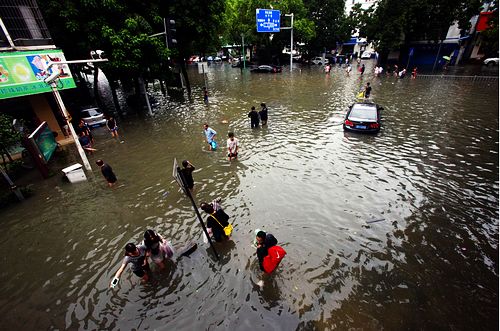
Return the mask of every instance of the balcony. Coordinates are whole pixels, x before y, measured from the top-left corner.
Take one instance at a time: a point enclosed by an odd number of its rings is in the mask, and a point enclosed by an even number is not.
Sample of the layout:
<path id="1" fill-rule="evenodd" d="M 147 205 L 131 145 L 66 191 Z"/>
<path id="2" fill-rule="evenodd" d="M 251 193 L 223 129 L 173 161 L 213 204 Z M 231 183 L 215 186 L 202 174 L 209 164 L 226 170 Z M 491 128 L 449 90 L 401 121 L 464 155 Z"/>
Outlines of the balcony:
<path id="1" fill-rule="evenodd" d="M 54 48 L 53 43 L 38 6 L 35 0 L 5 0 L 0 3 L 0 50 L 32 49 L 47 48 Z"/>

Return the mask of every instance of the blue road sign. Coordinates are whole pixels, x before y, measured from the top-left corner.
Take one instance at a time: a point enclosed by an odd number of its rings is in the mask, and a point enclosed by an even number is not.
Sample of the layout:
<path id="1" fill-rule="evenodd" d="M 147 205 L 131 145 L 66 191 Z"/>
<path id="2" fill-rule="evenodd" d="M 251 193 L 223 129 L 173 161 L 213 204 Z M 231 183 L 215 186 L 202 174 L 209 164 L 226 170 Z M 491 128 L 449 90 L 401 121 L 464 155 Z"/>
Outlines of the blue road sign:
<path id="1" fill-rule="evenodd" d="M 256 9 L 257 32 L 267 32 L 269 33 L 280 32 L 280 11 L 278 10 L 260 9 Z"/>

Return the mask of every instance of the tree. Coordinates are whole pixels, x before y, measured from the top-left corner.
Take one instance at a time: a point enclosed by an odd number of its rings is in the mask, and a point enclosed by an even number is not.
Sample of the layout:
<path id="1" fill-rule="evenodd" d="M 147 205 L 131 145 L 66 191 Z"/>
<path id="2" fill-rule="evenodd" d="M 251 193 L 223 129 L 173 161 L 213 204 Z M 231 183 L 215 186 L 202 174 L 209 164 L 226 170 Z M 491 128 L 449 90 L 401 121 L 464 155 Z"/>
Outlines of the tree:
<path id="1" fill-rule="evenodd" d="M 266 33 L 258 33 L 256 30 L 256 9 L 272 9 L 281 11 L 281 26 L 290 26 L 288 18 L 283 15 L 294 13 L 294 42 L 309 42 L 315 35 L 314 23 L 307 16 L 307 10 L 302 0 L 285 0 L 277 2 L 268 2 L 260 0 L 226 0 L 226 10 L 224 14 L 224 24 L 225 28 L 224 41 L 230 44 L 240 44 L 243 33 L 245 40 L 245 44 L 252 44 L 257 46 L 257 56 L 261 62 L 271 62 L 273 59 L 279 61 L 279 57 L 282 53 L 283 48 L 290 46 L 290 35 L 287 30 L 277 33 L 272 34 Z"/>
<path id="2" fill-rule="evenodd" d="M 210 1 L 198 0 L 172 0 L 168 2 L 163 2 L 160 11 L 162 15 L 175 20 L 176 24 L 176 31 L 178 43 L 173 50 L 174 58 L 179 65 L 187 84 L 188 93 L 191 93 L 190 85 L 187 74 L 185 61 L 189 56 L 197 53 L 201 55 L 205 55 L 220 49 L 221 43 L 221 37 L 223 29 L 223 18 L 225 10 L 225 4 L 224 0 L 214 0 Z"/>
<path id="3" fill-rule="evenodd" d="M 166 46 L 162 39 L 149 37 L 152 34 L 163 31 L 163 20 L 159 13 L 159 0 L 150 1 L 132 0 L 125 2 L 117 0 L 98 1 L 78 0 L 48 0 L 41 8 L 52 35 L 57 45 L 63 49 L 67 57 L 71 59 L 82 59 L 89 58 L 89 51 L 95 49 L 101 49 L 106 52 L 109 62 L 98 66 L 104 71 L 111 82 L 117 79 L 126 80 L 143 76 L 147 74 L 156 78 L 160 78 L 162 74 L 160 66 L 168 57 Z M 95 78 L 98 72 L 95 66 Z"/>
<path id="4" fill-rule="evenodd" d="M 317 51 L 321 51 L 325 49 L 329 49 L 336 48 L 336 45 L 350 39 L 354 27 L 345 13 L 345 0 L 328 0 L 324 1 L 320 0 L 307 0 L 305 3 L 309 13 L 308 16 L 315 26 L 315 37 L 310 41 L 309 49 Z"/>
<path id="5" fill-rule="evenodd" d="M 0 113 L 0 152 L 2 155 L 3 164 L 5 165 L 6 161 L 3 155 L 6 155 L 9 161 L 14 162 L 8 150 L 8 148 L 20 142 L 21 138 L 21 134 L 13 128 L 12 119 L 10 116 Z"/>
<path id="6" fill-rule="evenodd" d="M 469 21 L 471 17 L 479 12 L 480 0 L 421 0 L 417 1 L 409 0 L 382 0 L 376 4 L 376 8 L 364 13 L 355 13 L 355 17 L 362 20 L 360 34 L 365 35 L 372 41 L 380 54 L 381 63 L 385 61 L 390 50 L 396 50 L 412 41 L 424 40 L 437 42 L 445 38 L 449 28 L 454 22 L 458 22 L 460 28 L 464 30 L 469 28 Z"/>

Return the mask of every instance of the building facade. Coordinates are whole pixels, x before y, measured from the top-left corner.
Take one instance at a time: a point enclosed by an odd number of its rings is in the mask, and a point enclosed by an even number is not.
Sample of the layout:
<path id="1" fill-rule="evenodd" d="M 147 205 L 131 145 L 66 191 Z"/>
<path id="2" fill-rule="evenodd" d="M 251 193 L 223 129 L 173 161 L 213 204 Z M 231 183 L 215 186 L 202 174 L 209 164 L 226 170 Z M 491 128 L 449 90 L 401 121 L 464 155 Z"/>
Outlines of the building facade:
<path id="1" fill-rule="evenodd" d="M 65 134 L 61 128 L 64 124 L 64 117 L 58 108 L 49 85 L 43 81 L 55 70 L 59 70 L 61 77 L 57 89 L 62 90 L 76 87 L 68 65 L 48 66 L 52 62 L 65 61 L 63 52 L 57 49 L 52 40 L 37 4 L 35 0 L 6 0 L 0 2 L 0 111 L 24 123 L 27 130 L 34 130 L 41 122 L 47 122 L 50 130 L 57 133 L 56 140 L 65 139 Z"/>

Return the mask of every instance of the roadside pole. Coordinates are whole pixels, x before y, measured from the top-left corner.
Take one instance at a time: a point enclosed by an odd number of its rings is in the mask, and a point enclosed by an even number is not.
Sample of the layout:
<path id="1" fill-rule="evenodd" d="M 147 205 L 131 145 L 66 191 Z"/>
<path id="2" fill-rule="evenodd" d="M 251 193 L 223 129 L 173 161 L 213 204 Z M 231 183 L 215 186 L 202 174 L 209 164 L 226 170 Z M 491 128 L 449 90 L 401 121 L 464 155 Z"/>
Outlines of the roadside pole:
<path id="1" fill-rule="evenodd" d="M 294 14 L 292 13 L 290 14 L 284 14 L 284 16 L 289 17 L 291 17 L 291 26 L 289 27 L 281 27 L 280 30 L 291 30 L 291 34 L 290 43 L 291 43 L 290 48 L 290 72 L 292 72 L 293 58 L 293 22 Z"/>
<path id="2" fill-rule="evenodd" d="M 85 152 L 82 147 L 72 124 L 70 120 L 70 117 L 64 104 L 57 88 L 57 82 L 55 81 L 50 84 L 53 94 L 70 130 L 72 136 L 80 156 L 85 167 L 87 171 L 92 171 L 92 169 Z"/>
<path id="3" fill-rule="evenodd" d="M 220 259 L 218 254 L 210 237 L 207 230 L 202 218 L 200 214 L 197 206 L 194 200 L 188 187 L 187 186 L 187 182 L 182 173 L 179 166 L 177 165 L 177 161 L 178 160 L 174 159 L 173 170 L 173 176 L 176 181 L 183 191 L 188 197 L 190 200 L 193 208 L 195 212 L 205 234 L 212 249 L 218 261 Z"/>
<path id="4" fill-rule="evenodd" d="M 45 80 L 46 83 L 51 87 L 53 94 L 60 109 L 67 123 L 80 156 L 85 167 L 87 171 L 92 171 L 90 164 L 86 155 L 80 143 L 72 124 L 70 120 L 70 116 L 66 108 L 57 88 L 57 83 L 60 75 L 56 74 L 55 78 L 50 81 Z M 94 59 L 90 60 L 89 59 L 85 60 L 77 60 L 65 61 L 49 62 L 46 69 L 47 73 L 51 67 L 55 65 L 74 64 L 92 63 L 103 62 L 107 62 L 107 59 Z M 54 69 L 58 71 L 58 68 Z"/>

